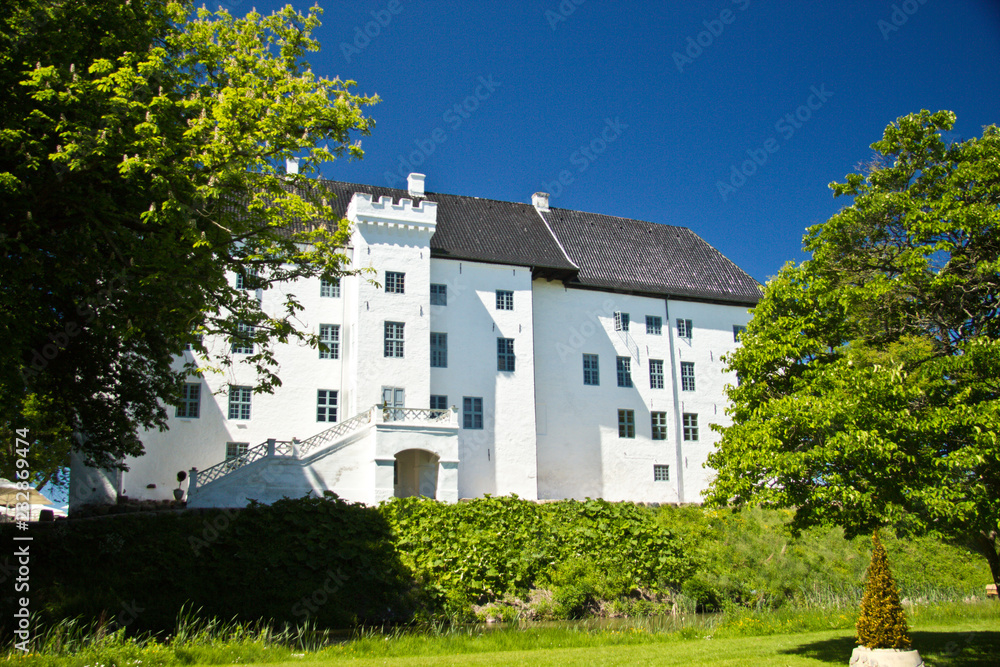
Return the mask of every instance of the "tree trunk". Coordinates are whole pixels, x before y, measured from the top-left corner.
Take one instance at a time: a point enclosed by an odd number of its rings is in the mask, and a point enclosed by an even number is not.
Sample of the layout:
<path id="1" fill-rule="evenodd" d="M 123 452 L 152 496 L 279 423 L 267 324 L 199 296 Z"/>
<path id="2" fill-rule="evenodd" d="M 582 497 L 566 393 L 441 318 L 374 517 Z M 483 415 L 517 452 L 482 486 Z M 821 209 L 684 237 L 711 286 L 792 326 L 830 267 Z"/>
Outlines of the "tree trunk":
<path id="1" fill-rule="evenodd" d="M 978 549 L 986 558 L 989 564 L 994 585 L 995 583 L 1000 591 L 1000 555 L 997 550 L 997 537 L 996 533 L 988 534 L 980 532 L 977 538 L 977 543 Z"/>

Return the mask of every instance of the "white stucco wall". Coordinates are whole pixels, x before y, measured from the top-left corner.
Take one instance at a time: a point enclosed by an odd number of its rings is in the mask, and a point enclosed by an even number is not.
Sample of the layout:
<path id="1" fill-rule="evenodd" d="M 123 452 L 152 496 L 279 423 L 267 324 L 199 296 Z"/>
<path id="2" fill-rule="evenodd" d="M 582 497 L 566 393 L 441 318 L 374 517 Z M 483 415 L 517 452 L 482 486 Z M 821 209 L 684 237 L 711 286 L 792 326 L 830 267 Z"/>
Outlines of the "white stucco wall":
<path id="1" fill-rule="evenodd" d="M 565 288 L 561 283 L 539 280 L 534 285 L 538 481 L 540 498 L 586 497 L 653 502 L 698 501 L 697 494 L 706 484 L 707 474 L 699 467 L 715 439 L 707 424 L 724 418 L 723 378 L 719 355 L 732 347 L 732 324 L 745 324 L 747 316 L 744 308 L 670 301 L 669 322 L 666 299 Z M 671 381 L 672 367 L 679 384 L 680 364 L 671 364 L 671 337 L 677 361 L 695 361 L 696 392 L 678 392 L 681 406 L 676 406 Z M 684 412 L 699 414 L 699 443 L 682 442 L 677 417 Z M 583 384 L 583 354 L 598 354 L 600 377 L 597 387 Z M 618 431 L 618 409 L 635 411 L 635 438 L 620 438 Z M 617 386 L 617 356 L 629 358 L 633 387 Z M 690 343 L 676 340 L 675 324 L 678 317 L 692 320 L 695 331 Z M 651 389 L 649 359 L 664 361 L 664 388 Z M 652 440 L 652 412 L 666 412 L 666 440 Z M 628 337 L 615 330 L 614 312 L 630 314 Z M 662 317 L 661 335 L 646 333 L 646 315 Z M 670 481 L 654 481 L 653 465 L 669 465 Z"/>
<path id="2" fill-rule="evenodd" d="M 448 368 L 430 368 L 430 394 L 448 396 L 448 404 L 458 407 L 461 426 L 464 396 L 483 398 L 483 430 L 459 428 L 459 496 L 476 497 L 486 493 L 504 495 L 515 493 L 521 497 L 536 499 L 533 395 L 535 375 L 533 352 L 533 301 L 531 272 L 529 268 L 433 258 L 431 262 L 431 282 L 447 285 L 447 306 L 431 306 L 431 331 L 448 334 Z M 514 339 L 515 372 L 499 372 L 497 364 L 497 338 Z M 496 290 L 513 291 L 513 310 L 497 310 Z"/>

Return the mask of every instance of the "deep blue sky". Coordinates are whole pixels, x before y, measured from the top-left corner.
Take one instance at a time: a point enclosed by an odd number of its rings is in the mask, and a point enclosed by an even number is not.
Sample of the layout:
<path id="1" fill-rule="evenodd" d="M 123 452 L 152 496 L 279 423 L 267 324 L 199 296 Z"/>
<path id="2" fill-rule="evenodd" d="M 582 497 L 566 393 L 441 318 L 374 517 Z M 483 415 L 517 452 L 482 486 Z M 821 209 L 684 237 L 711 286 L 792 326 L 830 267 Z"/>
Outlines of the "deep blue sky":
<path id="1" fill-rule="evenodd" d="M 363 162 L 339 161 L 323 167 L 324 178 L 388 186 L 387 173 L 408 172 L 398 158 L 415 154 L 429 190 L 527 203 L 533 191 L 549 190 L 552 205 L 689 227 L 761 282 L 774 274 L 786 260 L 802 260 L 801 241 L 805 227 L 823 221 L 850 201 L 834 200 L 827 184 L 857 170 L 888 123 L 913 111 L 951 109 L 958 115 L 955 137 L 979 136 L 983 125 L 1000 123 L 1000 3 L 994 0 L 808 1 L 715 0 L 706 2 L 641 2 L 597 0 L 509 0 L 502 2 L 434 2 L 414 0 L 321 1 L 324 24 L 317 34 L 323 49 L 309 58 L 316 73 L 357 81 L 355 92 L 380 95 L 383 102 L 369 109 L 377 127 L 363 143 Z M 739 187 L 722 194 L 717 186 L 754 153 L 763 164 Z M 228 0 L 221 5 L 240 16 L 254 6 L 264 14 L 286 2 Z M 375 17 L 389 22 L 366 44 L 360 32 L 375 33 Z M 555 186 L 564 169 L 573 182 Z M 694 56 L 679 67 L 675 53 Z M 577 151 L 594 143 L 590 157 Z"/>

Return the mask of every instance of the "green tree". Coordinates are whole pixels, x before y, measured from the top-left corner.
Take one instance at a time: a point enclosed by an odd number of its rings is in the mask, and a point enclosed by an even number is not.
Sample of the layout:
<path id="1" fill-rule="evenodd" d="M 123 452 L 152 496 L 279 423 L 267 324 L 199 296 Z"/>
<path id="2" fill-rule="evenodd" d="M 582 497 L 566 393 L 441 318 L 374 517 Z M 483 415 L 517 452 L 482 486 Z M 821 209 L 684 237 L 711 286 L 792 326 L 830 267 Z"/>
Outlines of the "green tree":
<path id="1" fill-rule="evenodd" d="M 315 338 L 295 328 L 296 299 L 288 295 L 280 312 L 263 312 L 255 291 L 309 275 L 333 278 L 346 272 L 347 221 L 337 221 L 310 173 L 335 157 L 361 158 L 358 137 L 373 128 L 362 107 L 379 100 L 350 93 L 353 82 L 319 77 L 310 70 L 305 55 L 320 48 L 312 33 L 319 24 L 319 7 L 303 15 L 288 7 L 266 17 L 252 11 L 244 19 L 167 0 L 9 0 L 0 7 L 0 238 L 4 258 L 0 274 L 0 432 L 38 426 L 32 433 L 36 482 L 53 473 L 52 454 L 61 459 L 72 445 L 92 463 L 107 466 L 142 452 L 138 431 L 165 426 L 166 404 L 177 403 L 186 373 L 174 360 L 190 345 L 199 356 L 208 354 L 197 333 L 252 339 L 256 352 L 246 360 L 257 369 L 257 391 L 269 391 L 278 384 L 273 345 L 298 338 L 317 345 Z M 285 159 L 302 157 L 301 174 L 285 175 Z M 0 474 L 10 474 L 10 457 L 0 456 Z M 226 355 L 210 360 L 217 369 L 233 362 Z M 237 289 L 233 275 L 244 276 L 247 289 Z"/>
<path id="2" fill-rule="evenodd" d="M 830 184 L 836 196 L 852 196 L 854 201 L 826 222 L 809 229 L 803 244 L 812 257 L 799 265 L 786 265 L 769 283 L 737 350 L 726 359 L 741 381 L 729 390 L 733 425 L 720 429 L 722 441 L 707 463 L 719 472 L 706 497 L 711 503 L 795 508 L 795 527 L 839 523 L 851 537 L 887 523 L 945 535 L 966 542 L 988 559 L 994 581 L 1000 582 L 1000 559 L 997 552 L 1000 515 L 1000 318 L 1000 131 L 988 125 L 980 138 L 947 143 L 940 134 L 953 128 L 954 113 L 925 111 L 903 117 L 887 127 L 865 175 L 849 174 L 845 183 Z"/>

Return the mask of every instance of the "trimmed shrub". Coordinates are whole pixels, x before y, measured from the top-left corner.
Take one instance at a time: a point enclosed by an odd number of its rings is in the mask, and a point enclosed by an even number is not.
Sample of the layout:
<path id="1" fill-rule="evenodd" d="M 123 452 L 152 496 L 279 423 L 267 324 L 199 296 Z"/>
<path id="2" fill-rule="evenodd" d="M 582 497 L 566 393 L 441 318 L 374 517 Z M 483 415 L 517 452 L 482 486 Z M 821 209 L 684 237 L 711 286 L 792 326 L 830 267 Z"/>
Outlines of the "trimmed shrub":
<path id="1" fill-rule="evenodd" d="M 898 589 L 890 568 L 885 550 L 876 531 L 872 536 L 873 546 L 871 561 L 867 572 L 863 597 L 856 627 L 856 636 L 859 644 L 870 649 L 908 649 L 911 645 L 906 618 L 899 599 Z"/>

